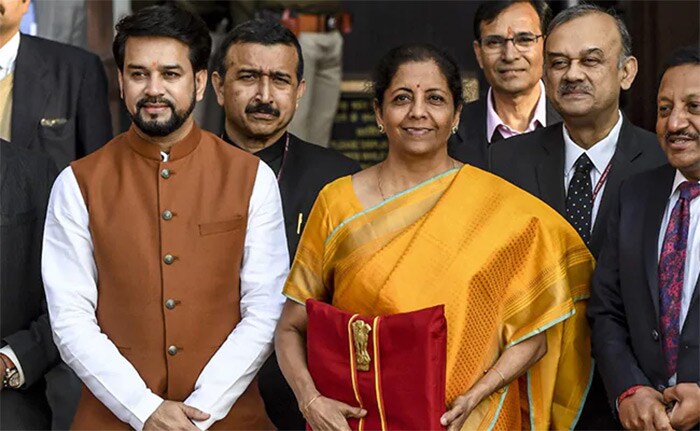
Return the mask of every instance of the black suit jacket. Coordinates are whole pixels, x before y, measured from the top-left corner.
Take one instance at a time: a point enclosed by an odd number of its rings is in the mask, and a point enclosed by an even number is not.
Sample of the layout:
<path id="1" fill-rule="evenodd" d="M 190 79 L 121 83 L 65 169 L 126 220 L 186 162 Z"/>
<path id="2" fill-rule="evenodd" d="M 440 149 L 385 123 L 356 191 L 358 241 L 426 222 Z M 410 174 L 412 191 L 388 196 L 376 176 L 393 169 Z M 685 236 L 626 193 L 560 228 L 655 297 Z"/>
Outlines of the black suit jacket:
<path id="1" fill-rule="evenodd" d="M 494 143 L 490 148 L 490 161 L 492 172 L 538 197 L 565 216 L 564 159 L 563 122 L 533 132 Z M 611 207 L 616 200 L 621 182 L 631 175 L 665 164 L 666 158 L 660 147 L 654 134 L 635 126 L 624 117 L 612 163 L 592 232 L 589 249 L 597 259 L 605 237 L 606 223 Z"/>
<path id="2" fill-rule="evenodd" d="M 448 152 L 450 156 L 464 163 L 467 163 L 485 170 L 489 170 L 488 161 L 488 149 L 489 145 L 488 141 L 486 128 L 487 120 L 487 99 L 485 97 L 464 105 L 460 117 L 460 121 L 457 133 L 451 136 L 448 142 Z M 558 123 L 562 121 L 561 117 L 548 100 L 546 102 L 546 118 L 547 126 Z"/>
<path id="3" fill-rule="evenodd" d="M 334 150 L 329 149 L 303 141 L 290 133 L 289 147 L 283 163 L 279 181 L 290 260 L 293 261 L 300 237 L 312 207 L 318 194 L 325 185 L 340 177 L 353 174 L 361 169 L 358 163 Z M 301 213 L 301 225 L 299 225 L 299 217 Z"/>
<path id="4" fill-rule="evenodd" d="M 48 370 L 60 362 L 58 352 L 53 343 L 44 297 L 40 263 L 43 226 L 50 189 L 56 174 L 56 167 L 48 157 L 0 140 L 0 244 L 2 248 L 0 255 L 0 334 L 2 345 L 9 345 L 17 356 L 25 377 L 25 384 L 22 390 L 0 390 L 0 429 L 36 429 L 47 428 L 50 424 L 51 415 L 46 398 L 44 377 Z"/>
<path id="5" fill-rule="evenodd" d="M 336 151 L 318 146 L 304 141 L 289 133 L 289 148 L 282 165 L 279 181 L 290 259 L 293 260 L 306 221 L 318 194 L 325 185 L 340 177 L 353 174 L 361 169 L 358 163 Z M 305 421 L 298 408 L 295 396 L 281 373 L 274 352 L 263 366 L 258 375 L 259 388 L 264 401 L 268 415 L 277 428 L 281 430 L 291 430 L 304 429 Z M 299 226 L 299 213 L 303 222 Z"/>
<path id="6" fill-rule="evenodd" d="M 48 154 L 60 170 L 76 159 L 82 157 L 100 147 L 112 138 L 111 118 L 108 105 L 106 76 L 100 59 L 95 55 L 76 47 L 36 37 L 21 34 L 14 74 L 11 131 L 12 144 Z"/>
<path id="7" fill-rule="evenodd" d="M 661 390 L 668 384 L 659 330 L 658 241 L 663 216 L 671 191 L 676 170 L 667 165 L 630 178 L 623 183 L 616 205 L 610 215 L 607 240 L 597 264 L 592 283 L 592 295 L 587 312 L 592 330 L 592 348 L 599 370 L 603 377 L 610 403 L 614 406 L 615 399 L 631 386 L 646 385 Z M 687 316 L 680 335 L 676 382 L 700 382 L 700 310 L 699 289 L 696 282 Z"/>

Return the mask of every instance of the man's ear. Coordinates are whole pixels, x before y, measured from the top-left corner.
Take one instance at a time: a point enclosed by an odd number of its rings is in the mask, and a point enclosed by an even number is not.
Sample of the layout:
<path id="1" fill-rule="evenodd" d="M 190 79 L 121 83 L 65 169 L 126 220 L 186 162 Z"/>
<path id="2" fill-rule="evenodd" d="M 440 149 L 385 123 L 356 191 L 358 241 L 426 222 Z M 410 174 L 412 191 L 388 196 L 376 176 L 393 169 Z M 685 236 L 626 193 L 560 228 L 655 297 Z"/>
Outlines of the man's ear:
<path id="1" fill-rule="evenodd" d="M 196 101 L 200 101 L 203 100 L 204 95 L 208 78 L 208 72 L 205 68 L 195 73 L 195 83 L 196 97 Z"/>
<path id="2" fill-rule="evenodd" d="M 480 42 L 474 39 L 473 43 L 473 47 L 474 53 L 480 68 L 483 70 L 483 65 L 481 55 L 482 57 L 482 52 Z"/>
<path id="3" fill-rule="evenodd" d="M 306 88 L 306 83 L 303 77 L 299 84 L 297 91 L 296 102 L 296 106 L 298 107 L 299 102 L 303 96 L 305 92 Z"/>
<path id="4" fill-rule="evenodd" d="M 635 78 L 638 71 L 638 60 L 633 56 L 629 56 L 625 61 L 622 66 L 620 70 L 621 78 L 621 83 L 620 85 L 623 90 L 628 90 L 631 86 Z"/>
<path id="5" fill-rule="evenodd" d="M 211 84 L 215 92 L 218 104 L 223 107 L 225 103 L 224 92 L 224 82 L 225 78 L 220 75 L 216 70 L 212 74 L 212 80 Z"/>
<path id="6" fill-rule="evenodd" d="M 120 97 L 123 101 L 124 100 L 123 81 L 123 74 L 121 70 L 119 70 L 118 73 L 118 81 Z"/>

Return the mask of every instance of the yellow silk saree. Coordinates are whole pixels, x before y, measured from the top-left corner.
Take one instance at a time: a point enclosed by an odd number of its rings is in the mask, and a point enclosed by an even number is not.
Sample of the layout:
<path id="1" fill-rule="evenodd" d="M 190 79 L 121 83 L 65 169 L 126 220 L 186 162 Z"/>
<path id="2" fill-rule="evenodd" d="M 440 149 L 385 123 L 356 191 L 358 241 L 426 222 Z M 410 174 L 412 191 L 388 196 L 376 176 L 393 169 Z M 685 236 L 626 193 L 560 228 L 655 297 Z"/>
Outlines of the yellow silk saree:
<path id="1" fill-rule="evenodd" d="M 326 186 L 317 199 L 304 232 L 284 293 L 290 299 L 303 304 L 309 298 L 325 301 L 343 310 L 364 315 L 386 315 L 444 304 L 447 322 L 446 399 L 448 403 L 467 390 L 492 366 L 503 351 L 536 334 L 546 331 L 548 353 L 522 377 L 486 399 L 475 408 L 463 426 L 464 430 L 571 429 L 578 418 L 591 378 L 590 337 L 584 314 L 594 260 L 573 228 L 553 210 L 535 197 L 484 171 L 466 165 L 460 169 L 452 169 L 390 198 L 371 208 L 363 209 L 354 192 L 351 177 L 344 177 Z"/>

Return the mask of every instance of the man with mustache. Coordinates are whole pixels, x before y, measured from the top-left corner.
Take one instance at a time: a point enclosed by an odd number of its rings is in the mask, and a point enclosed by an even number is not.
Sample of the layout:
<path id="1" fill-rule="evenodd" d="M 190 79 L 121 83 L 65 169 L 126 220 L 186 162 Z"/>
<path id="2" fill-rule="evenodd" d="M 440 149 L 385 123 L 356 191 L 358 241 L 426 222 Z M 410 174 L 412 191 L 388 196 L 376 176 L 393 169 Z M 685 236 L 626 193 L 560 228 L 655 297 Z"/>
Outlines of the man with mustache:
<path id="1" fill-rule="evenodd" d="M 623 21 L 612 12 L 593 5 L 582 4 L 564 10 L 553 19 L 548 28 L 545 46 L 545 83 L 553 104 L 563 119 L 563 123 L 550 126 L 494 144 L 489 150 L 492 171 L 543 200 L 567 218 L 586 243 L 594 257 L 598 257 L 606 235 L 607 220 L 617 199 L 621 182 L 627 177 L 665 163 L 665 158 L 653 134 L 631 124 L 619 110 L 619 91 L 629 89 L 637 73 L 637 60 L 632 55 L 631 39 Z M 579 425 L 580 429 L 611 429 L 617 426 L 605 402 L 602 384 L 596 374 Z"/>
<path id="2" fill-rule="evenodd" d="M 305 89 L 302 52 L 298 41 L 292 32 L 275 21 L 258 19 L 244 22 L 227 34 L 214 56 L 213 84 L 219 104 L 223 106 L 226 118 L 223 138 L 231 144 L 257 156 L 270 166 L 277 176 L 281 195 L 289 256 L 293 258 L 307 218 L 319 192 L 326 184 L 340 177 L 357 172 L 360 168 L 358 163 L 332 150 L 303 141 L 286 130 L 294 115 L 297 104 Z M 281 374 L 274 353 L 260 371 L 260 389 L 271 419 L 279 429 L 303 429 L 305 425 L 294 395 Z"/>
<path id="3" fill-rule="evenodd" d="M 122 98 L 133 121 L 131 128 L 94 153 L 69 165 L 58 177 L 51 193 L 45 230 L 42 269 L 54 338 L 63 357 L 85 384 L 72 428 L 123 430 L 272 429 L 254 378 L 272 349 L 273 333 L 284 299 L 280 292 L 289 268 L 280 196 L 273 172 L 265 163 L 196 126 L 191 115 L 197 101 L 202 99 L 207 81 L 207 65 L 212 43 L 202 19 L 175 5 L 145 8 L 117 23 L 113 47 Z"/>
<path id="4" fill-rule="evenodd" d="M 450 139 L 448 149 L 451 156 L 461 161 L 484 169 L 488 168 L 487 158 L 489 145 L 502 139 L 533 131 L 537 128 L 560 122 L 561 118 L 547 99 L 544 85 L 541 80 L 543 59 L 544 33 L 551 16 L 551 11 L 546 1 L 538 0 L 526 1 L 521 0 L 485 1 L 479 5 L 474 18 L 474 54 L 490 86 L 485 97 L 463 105 L 458 131 Z"/>
<path id="5" fill-rule="evenodd" d="M 698 283 L 700 264 L 700 144 L 700 48 L 694 46 L 678 50 L 671 58 L 663 75 L 658 93 L 656 133 L 669 164 L 624 180 L 609 225 L 608 240 L 603 248 L 594 277 L 588 315 L 592 328 L 593 353 L 606 386 L 609 400 L 616 408 L 623 426 L 627 429 L 685 430 L 697 427 L 700 420 L 700 361 L 698 341 L 700 337 L 700 290 Z"/>

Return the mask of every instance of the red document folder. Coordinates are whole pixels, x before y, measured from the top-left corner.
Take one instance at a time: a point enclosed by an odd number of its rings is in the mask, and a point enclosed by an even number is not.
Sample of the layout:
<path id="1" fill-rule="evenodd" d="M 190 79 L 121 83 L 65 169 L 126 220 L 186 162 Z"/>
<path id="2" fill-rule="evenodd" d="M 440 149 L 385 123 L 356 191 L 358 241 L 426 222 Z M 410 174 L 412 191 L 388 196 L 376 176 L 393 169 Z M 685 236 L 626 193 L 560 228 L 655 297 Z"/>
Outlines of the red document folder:
<path id="1" fill-rule="evenodd" d="M 440 417 L 446 411 L 445 398 L 446 344 L 447 326 L 442 305 L 412 312 L 376 317 L 359 316 L 338 309 L 328 304 L 309 299 L 305 304 L 308 316 L 307 339 L 308 368 L 317 388 L 323 396 L 366 409 L 369 413 L 362 419 L 348 419 L 349 425 L 354 430 L 434 430 L 445 429 L 440 424 Z"/>

